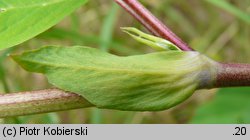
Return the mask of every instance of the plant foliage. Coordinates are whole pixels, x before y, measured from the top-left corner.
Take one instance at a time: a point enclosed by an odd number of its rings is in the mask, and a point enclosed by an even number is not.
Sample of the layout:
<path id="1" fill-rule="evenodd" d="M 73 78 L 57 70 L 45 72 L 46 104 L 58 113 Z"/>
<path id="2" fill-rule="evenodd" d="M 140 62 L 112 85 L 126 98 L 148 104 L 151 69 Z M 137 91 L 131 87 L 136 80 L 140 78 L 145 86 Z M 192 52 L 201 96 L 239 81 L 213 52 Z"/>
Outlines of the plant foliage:
<path id="1" fill-rule="evenodd" d="M 35 36 L 51 27 L 56 24 L 66 16 L 74 11 L 78 8 L 83 4 L 87 2 L 87 0 L 1 0 L 0 3 L 0 49 L 8 48 L 19 44 Z"/>
<path id="2" fill-rule="evenodd" d="M 26 52 L 20 55 L 13 55 L 14 60 L 18 62 L 22 67 L 29 71 L 42 73 L 46 75 L 50 83 L 61 89 L 77 93 L 81 95 L 94 105 L 100 108 L 127 110 L 153 111 L 166 109 L 176 105 L 191 96 L 196 89 L 203 84 L 203 81 L 209 82 L 214 77 L 213 61 L 202 55 L 197 52 L 166 51 L 142 55 L 138 55 L 125 57 L 116 56 L 93 48 L 77 46 L 71 47 L 63 47 L 49 46 L 37 50 Z M 207 76 L 203 79 L 203 75 Z M 207 79 L 206 77 L 210 77 L 211 79 Z"/>

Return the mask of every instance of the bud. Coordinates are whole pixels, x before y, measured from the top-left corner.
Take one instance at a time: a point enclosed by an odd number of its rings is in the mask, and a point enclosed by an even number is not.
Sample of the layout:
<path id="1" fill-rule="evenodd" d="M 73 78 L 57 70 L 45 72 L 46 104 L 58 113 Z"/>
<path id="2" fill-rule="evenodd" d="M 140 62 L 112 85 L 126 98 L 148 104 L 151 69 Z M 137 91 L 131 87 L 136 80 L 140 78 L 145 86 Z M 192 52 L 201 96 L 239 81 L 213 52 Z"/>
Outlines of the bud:
<path id="1" fill-rule="evenodd" d="M 152 35 L 147 34 L 135 28 L 131 27 L 124 27 L 122 28 L 121 28 L 124 32 L 128 34 L 137 41 L 144 44 L 149 46 L 158 51 L 165 51 L 176 50 L 181 51 L 176 45 L 169 41 Z"/>

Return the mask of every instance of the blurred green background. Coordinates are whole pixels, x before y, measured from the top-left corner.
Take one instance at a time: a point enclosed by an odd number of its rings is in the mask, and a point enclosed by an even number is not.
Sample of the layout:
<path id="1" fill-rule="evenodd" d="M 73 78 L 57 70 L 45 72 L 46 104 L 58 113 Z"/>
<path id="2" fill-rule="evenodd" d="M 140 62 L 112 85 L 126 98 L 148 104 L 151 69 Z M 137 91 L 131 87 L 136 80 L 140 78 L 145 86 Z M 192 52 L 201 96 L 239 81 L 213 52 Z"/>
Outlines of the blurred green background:
<path id="1" fill-rule="evenodd" d="M 0 93 L 4 94 L 8 93 L 49 88 L 51 87 L 43 75 L 26 72 L 10 59 L 6 54 L 14 53 L 47 45 L 61 45 L 66 46 L 79 45 L 95 47 L 114 54 L 123 56 L 148 53 L 154 51 L 149 48 L 135 41 L 127 35 L 120 31 L 120 27 L 135 27 L 146 32 L 143 26 L 111 0 L 92 0 L 87 4 L 76 11 L 54 27 L 34 38 L 22 44 L 10 49 L 0 52 Z M 209 56 L 217 61 L 226 62 L 233 62 L 250 63 L 250 0 L 153 0 L 151 1 L 141 0 L 141 2 L 179 36 L 196 50 Z M 250 88 L 246 87 L 244 88 L 232 88 L 205 90 L 197 91 L 193 96 L 183 103 L 166 111 L 156 112 L 131 112 L 90 108 L 35 115 L 17 117 L 13 118 L 1 119 L 1 123 L 106 123 L 204 123 L 250 123 Z"/>

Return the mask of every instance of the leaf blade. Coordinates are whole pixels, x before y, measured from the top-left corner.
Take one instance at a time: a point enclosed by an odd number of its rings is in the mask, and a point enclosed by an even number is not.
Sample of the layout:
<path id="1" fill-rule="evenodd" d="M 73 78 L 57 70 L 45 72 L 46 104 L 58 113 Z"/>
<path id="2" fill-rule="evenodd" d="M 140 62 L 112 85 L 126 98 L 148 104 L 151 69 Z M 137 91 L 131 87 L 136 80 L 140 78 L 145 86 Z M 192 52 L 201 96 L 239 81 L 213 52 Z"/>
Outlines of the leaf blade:
<path id="1" fill-rule="evenodd" d="M 96 49 L 78 46 L 70 47 L 56 47 L 50 46 L 41 49 L 12 56 L 14 60 L 20 64 L 24 68 L 29 71 L 42 73 L 47 76 L 50 83 L 64 90 L 80 94 L 90 102 L 99 108 L 103 108 L 125 110 L 154 111 L 166 109 L 176 105 L 183 101 L 192 95 L 194 91 L 199 85 L 199 75 L 202 71 L 204 66 L 208 65 L 207 63 L 203 63 L 203 56 L 196 52 L 182 52 L 176 51 L 151 53 L 151 54 L 121 57 L 106 53 Z"/>
<path id="2" fill-rule="evenodd" d="M 0 3 L 0 18 L 0 50 L 17 45 L 35 36 L 48 29 L 57 23 L 64 18 L 64 17 L 72 12 L 83 4 L 87 2 L 87 0 L 21 0 L 23 1 L 17 0 L 2 0 Z"/>

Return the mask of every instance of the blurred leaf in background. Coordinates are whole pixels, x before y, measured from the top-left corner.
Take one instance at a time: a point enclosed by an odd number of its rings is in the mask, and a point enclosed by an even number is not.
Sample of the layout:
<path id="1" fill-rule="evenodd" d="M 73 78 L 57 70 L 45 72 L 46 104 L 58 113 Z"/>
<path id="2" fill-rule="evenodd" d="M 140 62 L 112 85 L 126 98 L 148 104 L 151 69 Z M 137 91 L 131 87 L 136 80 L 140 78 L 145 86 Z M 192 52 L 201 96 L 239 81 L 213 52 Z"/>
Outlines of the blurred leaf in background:
<path id="1" fill-rule="evenodd" d="M 244 88 L 225 88 L 218 90 L 217 94 L 216 95 L 211 101 L 208 101 L 202 105 L 198 107 L 198 108 L 192 120 L 191 119 L 191 123 L 203 123 L 207 124 L 222 123 L 250 123 L 250 90 L 249 86 Z"/>
<path id="2" fill-rule="evenodd" d="M 225 10 L 234 15 L 240 19 L 244 21 L 249 24 L 250 24 L 250 14 L 244 12 L 239 9 L 225 0 L 205 0 L 208 2 Z"/>

